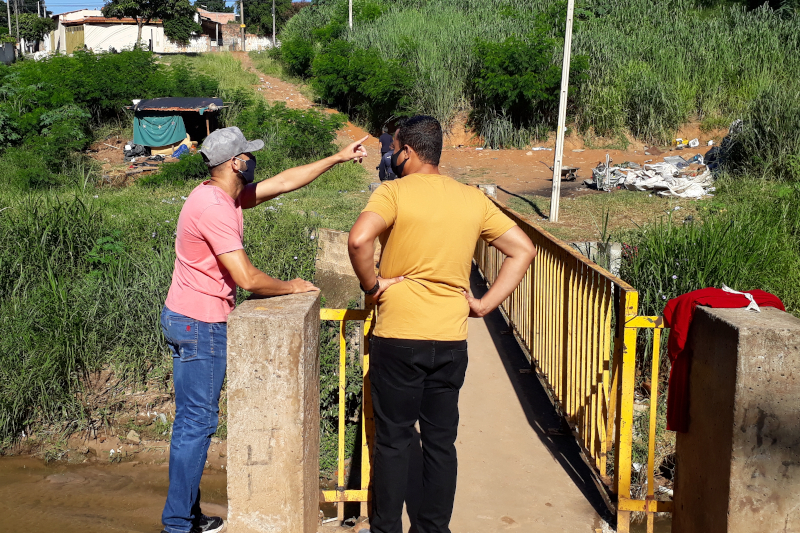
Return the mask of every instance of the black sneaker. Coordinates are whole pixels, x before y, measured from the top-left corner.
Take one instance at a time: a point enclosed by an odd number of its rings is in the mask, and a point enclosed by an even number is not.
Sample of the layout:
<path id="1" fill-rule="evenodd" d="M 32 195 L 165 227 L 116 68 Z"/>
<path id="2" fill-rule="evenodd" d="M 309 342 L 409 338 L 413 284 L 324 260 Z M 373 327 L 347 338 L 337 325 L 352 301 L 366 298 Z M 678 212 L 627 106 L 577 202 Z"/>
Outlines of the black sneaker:
<path id="1" fill-rule="evenodd" d="M 217 533 L 223 530 L 224 526 L 224 521 L 219 517 L 209 517 L 202 514 L 198 524 L 192 528 L 191 533 Z"/>

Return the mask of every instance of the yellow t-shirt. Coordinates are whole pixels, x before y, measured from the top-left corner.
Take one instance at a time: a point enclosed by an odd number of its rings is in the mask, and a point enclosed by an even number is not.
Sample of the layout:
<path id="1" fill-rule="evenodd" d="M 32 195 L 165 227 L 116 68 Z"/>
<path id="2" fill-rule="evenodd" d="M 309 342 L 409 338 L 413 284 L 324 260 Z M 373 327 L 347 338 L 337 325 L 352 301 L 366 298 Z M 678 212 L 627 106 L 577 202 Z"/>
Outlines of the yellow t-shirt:
<path id="1" fill-rule="evenodd" d="M 384 278 L 405 276 L 403 281 L 388 288 L 380 297 L 374 334 L 386 338 L 432 340 L 466 340 L 469 305 L 461 291 L 468 291 L 471 263 L 478 237 L 490 243 L 516 224 L 500 211 L 478 188 L 465 185 L 445 176 L 433 174 L 413 174 L 403 178 L 383 183 L 372 195 L 364 211 L 374 212 L 383 218 L 389 228 L 379 237 L 383 247 L 379 275 Z"/>

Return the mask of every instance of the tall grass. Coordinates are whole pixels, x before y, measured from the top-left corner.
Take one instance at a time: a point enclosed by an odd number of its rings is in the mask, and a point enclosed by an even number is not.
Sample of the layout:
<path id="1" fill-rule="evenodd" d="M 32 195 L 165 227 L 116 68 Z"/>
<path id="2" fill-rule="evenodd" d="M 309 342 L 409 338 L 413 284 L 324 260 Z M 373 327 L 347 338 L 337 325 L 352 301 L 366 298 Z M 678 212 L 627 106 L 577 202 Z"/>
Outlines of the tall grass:
<path id="1" fill-rule="evenodd" d="M 699 8 L 694 0 L 610 2 L 606 0 L 589 0 L 578 6 L 572 53 L 589 55 L 589 76 L 577 86 L 575 107 L 571 112 L 580 130 L 613 137 L 626 130 L 647 141 L 666 142 L 682 124 L 693 119 L 727 121 L 740 117 L 767 87 L 776 92 L 795 85 L 793 73 L 800 69 L 800 17 L 772 10 L 766 6 L 750 11 L 736 2 L 712 10 Z M 414 90 L 411 109 L 397 110 L 431 114 L 447 125 L 452 124 L 458 113 L 473 106 L 467 87 L 475 65 L 474 45 L 477 38 L 498 42 L 510 35 L 524 35 L 534 28 L 536 14 L 550 13 L 553 36 L 563 31 L 563 11 L 567 2 L 552 0 L 491 0 L 433 0 L 426 2 L 385 2 L 386 13 L 374 20 L 358 22 L 346 38 L 360 47 L 377 49 L 384 59 L 399 59 L 413 71 Z M 286 25 L 281 38 L 311 39 L 313 30 L 328 24 L 342 2 L 331 1 L 303 10 Z M 560 64 L 561 48 L 552 49 L 553 63 Z"/>
<path id="2" fill-rule="evenodd" d="M 112 410 L 111 404 L 99 406 L 85 402 L 86 375 L 101 369 L 111 369 L 128 387 L 153 386 L 168 391 L 172 361 L 159 329 L 159 314 L 169 287 L 175 259 L 174 242 L 177 220 L 184 201 L 203 173 L 196 156 L 164 168 L 162 179 L 153 179 L 149 185 L 119 189 L 103 188 L 97 179 L 100 173 L 85 159 L 75 159 L 83 165 L 68 169 L 49 190 L 29 190 L 27 183 L 36 167 L 36 153 L 26 148 L 0 155 L 0 450 L 26 432 L 51 427 L 72 432 L 101 417 L 94 409 Z M 366 173 L 360 165 L 338 166 L 307 188 L 283 196 L 245 213 L 245 248 L 254 265 L 273 276 L 286 280 L 297 276 L 313 279 L 316 244 L 314 230 L 322 225 L 347 230 L 366 201 Z M 268 178 L 286 167 L 303 163 L 336 150 L 333 140 L 342 119 L 325 115 L 322 121 L 313 113 L 295 116 L 284 109 L 258 107 L 259 98 L 248 85 L 254 76 L 239 69 L 230 55 L 218 54 L 180 59 L 220 79 L 220 91 L 233 91 L 244 104 L 240 114 L 229 119 L 265 139 L 267 148 L 259 162 L 258 180 Z M 240 290 L 239 300 L 248 295 Z"/>
<path id="3" fill-rule="evenodd" d="M 640 294 L 640 314 L 661 316 L 666 301 L 682 294 L 706 287 L 721 287 L 722 283 L 738 290 L 762 289 L 776 294 L 784 300 L 788 310 L 797 313 L 800 309 L 800 296 L 796 288 L 800 279 L 800 259 L 794 217 L 789 212 L 800 206 L 796 201 L 782 205 L 764 201 L 710 208 L 701 219 L 684 222 L 667 217 L 628 233 L 623 239 L 626 246 L 620 276 L 634 286 Z"/>

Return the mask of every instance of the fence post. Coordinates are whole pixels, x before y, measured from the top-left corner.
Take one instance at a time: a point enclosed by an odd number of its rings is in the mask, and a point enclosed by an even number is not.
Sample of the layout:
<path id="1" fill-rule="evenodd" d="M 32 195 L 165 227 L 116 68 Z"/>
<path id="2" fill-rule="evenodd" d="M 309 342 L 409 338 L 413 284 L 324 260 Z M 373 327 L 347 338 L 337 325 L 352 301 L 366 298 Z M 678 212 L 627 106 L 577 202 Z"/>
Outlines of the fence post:
<path id="1" fill-rule="evenodd" d="M 320 303 L 319 292 L 245 301 L 229 316 L 228 325 L 228 532 L 235 533 L 315 533 L 318 527 L 319 499 L 319 351 Z"/>
<path id="2" fill-rule="evenodd" d="M 625 322 L 638 315 L 638 293 L 634 291 L 628 291 L 620 290 L 620 306 L 617 318 L 618 322 L 618 338 L 622 340 L 621 349 L 614 350 L 616 355 L 621 355 L 617 372 L 619 379 L 619 387 L 616 405 L 616 428 L 617 434 L 615 452 L 615 471 L 617 494 L 618 501 L 631 498 L 630 489 L 632 464 L 633 412 L 636 357 L 636 342 L 638 330 L 625 328 Z M 630 521 L 630 511 L 623 511 L 617 510 L 617 533 L 629 533 Z"/>

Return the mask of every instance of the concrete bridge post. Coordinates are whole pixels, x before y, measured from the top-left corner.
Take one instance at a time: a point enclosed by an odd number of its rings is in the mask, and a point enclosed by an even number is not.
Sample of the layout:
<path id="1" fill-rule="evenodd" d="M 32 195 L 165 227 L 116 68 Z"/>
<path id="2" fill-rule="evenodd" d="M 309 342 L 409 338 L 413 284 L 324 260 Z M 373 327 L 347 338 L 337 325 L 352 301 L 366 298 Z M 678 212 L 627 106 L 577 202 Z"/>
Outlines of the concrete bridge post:
<path id="1" fill-rule="evenodd" d="M 738 309 L 713 309 L 697 307 L 689 340 L 693 349 L 690 376 L 690 413 L 689 432 L 677 434 L 677 457 L 674 507 L 672 533 L 705 533 L 800 532 L 800 320 L 784 312 L 766 307 L 759 313 Z"/>
<path id="2" fill-rule="evenodd" d="M 229 316 L 228 325 L 228 529 L 229 533 L 316 533 L 319 519 L 319 353 L 320 299 L 317 292 L 246 301 Z"/>

